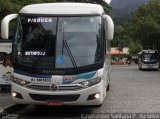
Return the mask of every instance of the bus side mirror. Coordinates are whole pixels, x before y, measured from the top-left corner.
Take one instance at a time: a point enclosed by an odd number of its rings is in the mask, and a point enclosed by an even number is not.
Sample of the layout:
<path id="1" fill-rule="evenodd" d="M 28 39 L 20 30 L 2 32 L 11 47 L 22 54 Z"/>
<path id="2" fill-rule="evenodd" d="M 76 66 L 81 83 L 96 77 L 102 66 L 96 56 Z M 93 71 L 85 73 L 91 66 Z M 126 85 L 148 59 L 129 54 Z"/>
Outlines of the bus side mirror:
<path id="1" fill-rule="evenodd" d="M 103 20 L 104 18 L 104 23 L 105 33 L 106 31 L 105 35 L 107 40 L 112 40 L 113 39 L 114 31 L 114 25 L 113 21 L 110 16 L 106 15 L 104 15 Z"/>
<path id="2" fill-rule="evenodd" d="M 18 14 L 9 14 L 11 15 L 6 15 L 8 16 L 4 17 L 1 23 L 1 34 L 3 39 L 9 39 L 9 22 L 13 19 L 17 18 Z"/>

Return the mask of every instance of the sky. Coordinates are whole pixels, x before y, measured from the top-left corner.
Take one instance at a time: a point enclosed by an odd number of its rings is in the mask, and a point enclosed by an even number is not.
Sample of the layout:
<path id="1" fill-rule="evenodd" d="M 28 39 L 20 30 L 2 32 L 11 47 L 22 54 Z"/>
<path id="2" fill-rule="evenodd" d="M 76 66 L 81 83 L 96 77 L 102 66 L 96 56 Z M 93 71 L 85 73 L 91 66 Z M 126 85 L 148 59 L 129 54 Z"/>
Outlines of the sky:
<path id="1" fill-rule="evenodd" d="M 103 0 L 105 1 L 109 4 L 111 0 Z"/>

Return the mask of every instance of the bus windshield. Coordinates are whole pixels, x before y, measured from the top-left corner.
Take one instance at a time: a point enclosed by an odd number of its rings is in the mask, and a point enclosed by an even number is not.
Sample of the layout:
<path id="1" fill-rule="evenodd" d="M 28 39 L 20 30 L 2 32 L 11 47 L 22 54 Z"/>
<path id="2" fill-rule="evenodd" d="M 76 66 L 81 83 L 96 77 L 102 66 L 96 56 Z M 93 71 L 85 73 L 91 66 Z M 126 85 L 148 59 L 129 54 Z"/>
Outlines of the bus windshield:
<path id="1" fill-rule="evenodd" d="M 67 17 L 58 17 L 34 16 L 30 16 L 20 15 L 18 19 L 18 24 L 16 33 L 13 45 L 13 63 L 18 63 L 16 64 L 27 66 L 39 68 L 61 69 L 66 68 L 75 68 L 101 63 L 103 58 L 102 46 L 101 29 L 101 16 Z"/>
<path id="2" fill-rule="evenodd" d="M 153 53 L 144 53 L 142 57 L 142 60 L 145 62 L 157 62 L 157 54 Z"/>

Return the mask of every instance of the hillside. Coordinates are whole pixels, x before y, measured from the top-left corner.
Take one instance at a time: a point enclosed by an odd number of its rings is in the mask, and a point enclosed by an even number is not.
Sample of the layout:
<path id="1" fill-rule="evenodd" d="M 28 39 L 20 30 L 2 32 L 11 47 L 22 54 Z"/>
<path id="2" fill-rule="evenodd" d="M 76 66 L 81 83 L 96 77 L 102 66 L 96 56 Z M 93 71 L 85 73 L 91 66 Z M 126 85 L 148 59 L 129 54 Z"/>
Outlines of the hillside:
<path id="1" fill-rule="evenodd" d="M 131 12 L 135 10 L 141 5 L 145 4 L 150 0 L 112 0 L 110 6 L 111 4 L 112 10 L 111 15 L 113 18 L 114 19 L 117 21 L 118 20 L 122 20 L 128 18 Z"/>

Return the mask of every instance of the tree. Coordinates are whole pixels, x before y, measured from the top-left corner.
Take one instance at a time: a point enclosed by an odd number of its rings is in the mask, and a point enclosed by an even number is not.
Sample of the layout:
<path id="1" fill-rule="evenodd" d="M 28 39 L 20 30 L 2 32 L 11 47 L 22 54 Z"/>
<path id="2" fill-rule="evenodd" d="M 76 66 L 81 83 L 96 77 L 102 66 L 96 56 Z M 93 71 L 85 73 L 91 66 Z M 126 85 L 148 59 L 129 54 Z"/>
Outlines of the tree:
<path id="1" fill-rule="evenodd" d="M 129 45 L 129 53 L 133 55 L 136 54 L 142 50 L 142 45 L 141 47 L 140 43 L 131 41 Z"/>
<path id="2" fill-rule="evenodd" d="M 159 16 L 160 10 L 160 0 L 149 0 L 151 1 L 147 4 L 140 6 L 137 10 L 133 12 L 130 19 L 126 22 L 126 21 L 122 24 L 115 27 L 115 34 L 113 42 L 115 46 L 116 45 L 117 45 L 118 38 L 122 39 L 126 38 L 127 39 L 122 41 L 128 44 L 130 53 L 133 54 L 137 53 L 138 52 L 143 49 L 158 49 L 160 53 L 160 15 Z"/>
<path id="3" fill-rule="evenodd" d="M 115 26 L 115 29 L 114 38 L 112 42 L 112 46 L 115 47 L 119 47 L 124 48 L 122 47 L 127 47 L 129 43 L 131 38 L 130 37 L 127 32 L 128 32 L 127 29 L 126 25 L 119 25 Z"/>
<path id="4" fill-rule="evenodd" d="M 149 3 L 140 7 L 139 8 L 138 10 L 133 13 L 133 16 L 131 21 L 132 29 L 129 29 L 132 31 L 130 35 L 131 35 L 133 39 L 137 39 L 142 45 L 144 49 L 154 49 L 152 48 L 160 49 L 160 39 L 159 41 L 160 35 L 160 15 L 159 17 L 160 9 L 160 1 L 158 0 L 151 0 Z"/>

